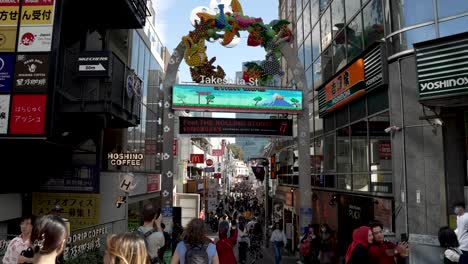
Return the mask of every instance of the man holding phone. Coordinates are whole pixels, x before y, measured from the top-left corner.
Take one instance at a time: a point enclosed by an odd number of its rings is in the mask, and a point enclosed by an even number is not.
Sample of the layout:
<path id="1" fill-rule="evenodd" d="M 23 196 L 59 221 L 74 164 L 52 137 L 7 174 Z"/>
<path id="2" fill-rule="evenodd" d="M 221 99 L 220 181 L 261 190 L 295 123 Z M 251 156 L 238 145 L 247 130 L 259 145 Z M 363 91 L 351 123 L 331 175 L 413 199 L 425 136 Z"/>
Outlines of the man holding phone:
<path id="1" fill-rule="evenodd" d="M 374 221 L 369 224 L 373 235 L 373 242 L 369 248 L 369 264 L 403 264 L 408 262 L 408 246 L 406 234 L 402 236 L 402 241 L 398 245 L 393 243 L 389 241 L 384 240 L 383 228 L 383 224 L 378 221 Z"/>
<path id="2" fill-rule="evenodd" d="M 151 257 L 151 264 L 158 263 L 158 252 L 160 248 L 164 246 L 165 242 L 164 234 L 163 234 L 161 226 L 161 219 L 160 208 L 156 208 L 152 203 L 145 205 L 142 212 L 144 224 L 137 228 L 136 232 L 143 236 L 145 240 L 145 244 L 147 249 L 148 255 Z"/>

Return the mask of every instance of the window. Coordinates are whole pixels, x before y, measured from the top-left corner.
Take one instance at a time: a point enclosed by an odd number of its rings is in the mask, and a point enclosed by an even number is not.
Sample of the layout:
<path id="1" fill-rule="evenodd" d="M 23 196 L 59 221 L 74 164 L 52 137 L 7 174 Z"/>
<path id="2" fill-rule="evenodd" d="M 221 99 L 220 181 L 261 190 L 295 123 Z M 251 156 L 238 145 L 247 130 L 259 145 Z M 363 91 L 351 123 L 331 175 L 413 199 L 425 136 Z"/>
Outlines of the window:
<path id="1" fill-rule="evenodd" d="M 308 2 L 304 9 L 303 14 L 303 19 L 304 35 L 306 35 L 310 33 L 311 29 L 311 22 L 310 24 L 311 14 L 310 5 Z"/>
<path id="2" fill-rule="evenodd" d="M 349 127 L 345 127 L 338 130 L 337 131 L 337 146 L 336 150 L 337 152 L 336 156 L 337 162 L 337 172 L 342 173 L 348 173 L 351 171 L 350 154 L 350 132 Z"/>
<path id="3" fill-rule="evenodd" d="M 297 37 L 298 45 L 301 45 L 303 41 L 304 37 L 303 25 L 303 21 L 302 16 L 298 19 L 297 24 Z"/>
<path id="4" fill-rule="evenodd" d="M 298 47 L 298 58 L 303 67 L 304 67 L 304 47 L 301 45 L 302 46 Z"/>
<path id="5" fill-rule="evenodd" d="M 348 107 L 346 106 L 341 109 L 337 111 L 336 111 L 335 115 L 336 123 L 336 127 L 340 127 L 345 125 L 349 123 L 348 116 Z"/>
<path id="6" fill-rule="evenodd" d="M 348 23 L 358 11 L 360 8 L 361 4 L 360 1 L 362 0 L 345 0 L 346 20 Z"/>
<path id="7" fill-rule="evenodd" d="M 314 173 L 321 173 L 323 170 L 323 139 L 316 139 L 311 143 L 315 144 L 313 146 L 313 155 L 311 159 L 311 172 Z"/>
<path id="8" fill-rule="evenodd" d="M 330 8 L 328 8 L 324 13 L 321 19 L 321 41 L 322 49 L 324 49 L 328 47 L 331 43 L 332 42 L 331 27 Z"/>
<path id="9" fill-rule="evenodd" d="M 132 47 L 131 68 L 135 70 L 137 69 L 138 63 L 138 53 L 140 38 L 137 32 L 138 31 L 133 31 Z"/>
<path id="10" fill-rule="evenodd" d="M 311 65 L 306 71 L 305 73 L 307 82 L 307 90 L 309 91 L 313 90 L 313 73 L 312 75 L 313 68 Z"/>
<path id="11" fill-rule="evenodd" d="M 333 43 L 333 73 L 337 72 L 341 69 L 347 64 L 346 57 L 346 47 L 344 44 L 344 30 L 341 30 L 336 36 L 336 37 Z"/>
<path id="12" fill-rule="evenodd" d="M 467 16 L 456 19 L 450 20 L 443 22 L 439 23 L 439 27 L 440 37 L 442 37 L 456 34 L 464 32 L 466 32 L 466 25 L 468 25 L 468 16 Z"/>
<path id="13" fill-rule="evenodd" d="M 390 135 L 383 130 L 390 126 L 389 112 L 385 112 L 369 119 L 370 156 L 371 186 L 373 192 L 383 192 L 392 193 L 392 173 L 391 175 L 392 167 L 392 151 Z"/>
<path id="14" fill-rule="evenodd" d="M 368 192 L 369 190 L 369 174 L 354 174 L 353 177 L 353 190 L 357 191 Z"/>
<path id="15" fill-rule="evenodd" d="M 305 68 L 308 68 L 312 63 L 312 49 L 311 44 L 312 46 L 311 40 L 311 36 L 310 34 L 305 38 L 304 45 L 304 52 L 305 60 L 304 58 Z"/>
<path id="16" fill-rule="evenodd" d="M 321 62 L 321 57 L 317 57 L 319 58 L 313 63 L 313 73 L 314 85 L 315 89 L 321 85 L 322 85 L 323 81 L 322 77 Z"/>
<path id="17" fill-rule="evenodd" d="M 346 34 L 347 39 L 347 43 L 348 49 L 347 48 L 348 59 L 348 63 L 352 60 L 362 52 L 362 28 L 361 15 L 357 15 L 354 20 L 349 23 Z"/>
<path id="18" fill-rule="evenodd" d="M 435 25 L 430 25 L 428 26 L 422 27 L 402 32 L 402 33 L 392 37 L 390 41 L 391 47 L 391 52 L 396 53 L 413 48 L 413 44 L 419 42 L 435 38 Z"/>
<path id="19" fill-rule="evenodd" d="M 320 23 L 319 23 L 313 28 L 312 33 L 312 51 L 314 61 L 317 57 L 319 57 L 321 51 L 320 40 Z"/>
<path id="20" fill-rule="evenodd" d="M 351 122 L 352 122 L 365 117 L 366 115 L 366 99 L 364 98 L 361 99 L 351 103 L 350 106 L 350 116 Z"/>
<path id="21" fill-rule="evenodd" d="M 296 11 L 298 15 L 299 15 L 302 10 L 302 8 L 303 0 L 295 0 L 296 6 Z M 291 2 L 293 1 L 291 0 L 290 0 Z"/>
<path id="22" fill-rule="evenodd" d="M 344 175 L 337 175 L 337 189 L 347 190 L 351 190 L 352 178 L 352 176 L 348 174 Z"/>
<path id="23" fill-rule="evenodd" d="M 345 19 L 344 14 L 344 0 L 335 0 L 332 2 L 331 9 L 332 23 L 333 25 L 332 29 L 334 37 L 339 30 L 343 28 Z"/>
<path id="24" fill-rule="evenodd" d="M 328 81 L 328 79 L 332 76 L 333 72 L 332 61 L 332 51 L 331 47 L 323 51 L 322 56 L 322 76 L 324 81 Z"/>
<path id="25" fill-rule="evenodd" d="M 374 42 L 378 40 L 383 38 L 384 34 L 383 15 L 382 4 L 381 0 L 371 0 L 363 10 L 364 32 L 364 41 L 366 49 Z"/>
<path id="26" fill-rule="evenodd" d="M 370 93 L 367 98 L 368 102 L 368 109 L 369 115 L 373 114 L 386 109 L 389 107 L 388 89 L 379 89 L 374 92 Z"/>
<path id="27" fill-rule="evenodd" d="M 334 171 L 335 169 L 335 135 L 333 134 L 325 137 L 324 146 L 324 171 Z"/>
<path id="28" fill-rule="evenodd" d="M 352 172 L 368 172 L 369 170 L 368 166 L 367 133 L 367 121 L 361 121 L 352 125 L 351 124 L 351 128 L 352 162 L 352 167 L 353 165 Z"/>
<path id="29" fill-rule="evenodd" d="M 434 20 L 433 0 L 390 0 L 392 12 L 392 31 L 396 31 L 407 27 L 430 21 Z"/>
<path id="30" fill-rule="evenodd" d="M 328 115 L 323 118 L 324 126 L 324 130 L 327 132 L 331 131 L 335 129 L 335 122 L 334 115 L 330 114 L 332 115 Z"/>
<path id="31" fill-rule="evenodd" d="M 311 26 L 314 26 L 317 21 L 318 21 L 319 17 L 319 7 L 318 9 L 319 4 L 318 0 L 312 0 L 309 2 L 311 2 L 310 6 L 311 10 Z"/>
<path id="32" fill-rule="evenodd" d="M 451 1 L 443 0 L 439 0 L 437 1 L 438 13 L 438 17 L 441 18 L 455 15 L 460 14 L 466 12 L 468 12 L 468 1 L 464 0 L 449 0 Z M 468 24 L 464 24 L 465 26 Z"/>
<path id="33" fill-rule="evenodd" d="M 314 99 L 314 120 L 315 136 L 318 136 L 322 134 L 323 132 L 323 119 L 319 118 L 319 114 L 318 99 Z"/>
<path id="34" fill-rule="evenodd" d="M 326 9 L 328 5 L 331 1 L 332 0 L 319 0 L 320 2 L 320 13 L 322 13 L 322 11 Z"/>

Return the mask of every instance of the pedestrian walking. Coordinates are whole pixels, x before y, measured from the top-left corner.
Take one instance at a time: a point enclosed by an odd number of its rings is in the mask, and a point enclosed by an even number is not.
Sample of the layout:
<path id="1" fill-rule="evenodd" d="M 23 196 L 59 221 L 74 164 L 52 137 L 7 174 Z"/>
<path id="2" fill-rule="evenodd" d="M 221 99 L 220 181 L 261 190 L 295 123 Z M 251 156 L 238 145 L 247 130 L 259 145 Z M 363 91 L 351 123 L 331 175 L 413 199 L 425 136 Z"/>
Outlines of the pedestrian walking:
<path id="1" fill-rule="evenodd" d="M 122 233 L 120 234 L 112 234 L 108 236 L 106 244 L 106 248 L 104 258 L 104 264 L 145 264 L 151 261 L 146 248 L 145 242 L 143 237 L 135 233 Z"/>
<path id="2" fill-rule="evenodd" d="M 238 230 L 239 251 L 239 263 L 241 264 L 245 264 L 247 260 L 247 255 L 248 249 L 250 246 L 250 241 L 248 232 L 246 230 L 244 222 L 240 222 Z"/>
<path id="3" fill-rule="evenodd" d="M 361 226 L 353 231 L 353 240 L 351 244 L 348 248 L 345 258 L 345 264 L 369 264 L 369 259 L 368 250 L 369 244 L 373 243 L 373 238 L 371 230 L 368 226 Z"/>
<path id="4" fill-rule="evenodd" d="M 457 216 L 457 228 L 454 230 L 457 235 L 460 246 L 459 245 L 460 251 L 461 249 L 463 253 L 468 254 L 468 215 L 465 211 L 465 204 L 464 202 L 460 202 L 454 205 L 454 211 Z"/>
<path id="5" fill-rule="evenodd" d="M 253 227 L 252 232 L 250 236 L 250 250 L 249 250 L 252 261 L 251 263 L 255 263 L 258 260 L 263 258 L 262 248 L 263 236 L 263 231 L 260 223 L 255 223 Z"/>
<path id="6" fill-rule="evenodd" d="M 31 235 L 31 239 L 34 253 L 33 264 L 55 264 L 57 259 L 62 253 L 66 245 L 66 241 L 68 236 L 66 224 L 60 216 L 54 215 L 46 215 L 36 220 Z"/>
<path id="7" fill-rule="evenodd" d="M 163 234 L 161 226 L 161 215 L 153 204 L 149 203 L 144 206 L 142 213 L 144 222 L 142 226 L 138 227 L 134 232 L 138 234 L 143 237 L 146 246 L 147 252 L 151 260 L 152 264 L 159 262 L 158 253 L 159 249 L 164 246 L 165 242 L 164 234 Z"/>
<path id="8" fill-rule="evenodd" d="M 31 263 L 32 263 L 34 254 L 31 247 L 31 234 L 35 218 L 34 216 L 23 216 L 20 220 L 20 224 L 21 234 L 10 241 L 7 247 L 3 260 L 3 264 Z"/>
<path id="9" fill-rule="evenodd" d="M 444 264 L 453 264 L 457 263 L 464 264 L 468 263 L 467 258 L 463 258 L 466 260 L 460 260 L 463 253 L 459 248 L 459 244 L 457 236 L 454 231 L 447 227 L 443 227 L 439 229 L 438 236 L 439 241 L 441 247 L 445 248 L 444 255 Z"/>
<path id="10" fill-rule="evenodd" d="M 270 240 L 271 244 L 272 243 L 275 255 L 275 264 L 279 264 L 281 263 L 282 255 L 282 251 L 285 246 L 286 248 L 287 240 L 287 239 L 282 227 L 279 223 L 275 223 L 275 228 L 271 235 Z"/>
<path id="11" fill-rule="evenodd" d="M 336 242 L 334 234 L 334 231 L 330 228 L 328 224 L 325 223 L 321 225 L 320 230 L 320 237 L 321 241 L 320 252 L 320 264 L 332 264 L 336 262 L 335 260 L 336 254 Z"/>
<path id="12" fill-rule="evenodd" d="M 212 242 L 206 235 L 206 230 L 205 223 L 200 219 L 194 218 L 188 223 L 186 228 L 183 234 L 183 240 L 179 242 L 174 252 L 171 262 L 171 264 L 220 264 L 219 260 L 215 245 Z"/>
<path id="13" fill-rule="evenodd" d="M 234 252 L 234 245 L 236 244 L 237 240 L 238 232 L 237 228 L 233 230 L 234 233 L 229 237 L 228 238 L 229 226 L 227 225 L 221 225 L 220 223 L 219 230 L 219 239 L 216 244 L 216 248 L 218 255 L 218 256 L 220 263 L 225 264 L 236 264 L 237 262 Z"/>

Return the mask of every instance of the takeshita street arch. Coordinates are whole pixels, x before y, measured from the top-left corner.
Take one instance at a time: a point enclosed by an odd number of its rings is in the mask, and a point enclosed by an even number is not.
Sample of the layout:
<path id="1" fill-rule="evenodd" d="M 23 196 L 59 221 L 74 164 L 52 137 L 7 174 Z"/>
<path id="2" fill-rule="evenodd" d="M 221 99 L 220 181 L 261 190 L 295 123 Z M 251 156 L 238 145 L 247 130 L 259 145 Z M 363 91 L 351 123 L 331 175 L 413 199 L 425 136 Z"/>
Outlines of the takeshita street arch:
<path id="1" fill-rule="evenodd" d="M 163 140 L 162 169 L 161 200 L 161 207 L 172 207 L 173 203 L 173 195 L 174 157 L 173 152 L 174 132 L 174 111 L 172 107 L 172 88 L 175 83 L 180 64 L 188 54 L 192 64 L 198 65 L 195 71 L 203 69 L 211 70 L 216 75 L 222 73 L 219 70 L 220 66 L 212 67 L 213 59 L 208 61 L 202 40 L 204 35 L 208 29 L 204 27 L 204 30 L 198 30 L 202 35 L 192 34 L 191 40 L 188 39 L 182 40 L 174 50 L 168 64 L 163 82 L 164 100 L 164 112 L 163 125 L 164 129 Z M 298 113 L 297 125 L 298 129 L 299 177 L 300 195 L 299 202 L 300 212 L 311 207 L 312 197 L 311 190 L 310 167 L 309 104 L 308 95 L 306 92 L 302 98 L 302 112 Z M 270 42 L 276 45 L 269 45 L 267 41 L 265 44 L 267 54 L 273 52 L 273 57 L 278 59 L 282 56 L 286 59 L 287 69 L 291 70 L 293 74 L 293 80 L 297 89 L 305 91 L 307 83 L 303 66 L 297 57 L 297 47 L 292 39 L 292 34 L 287 26 L 290 22 L 284 21 L 287 23 L 281 22 L 280 28 L 273 37 L 277 36 L 276 41 Z M 232 0 L 231 7 L 233 12 L 232 17 L 237 18 L 235 22 L 239 23 L 239 18 L 243 16 L 242 9 L 238 0 Z M 233 21 L 228 18 L 224 17 L 228 23 L 223 25 L 225 34 L 227 29 L 228 37 L 225 43 L 228 43 L 230 35 L 237 35 L 233 31 L 235 24 L 231 24 Z M 304 227 L 312 220 L 300 215 L 300 226 Z M 216 17 L 207 17 L 207 22 L 216 24 Z M 287 33 L 287 39 L 282 35 Z M 190 46 L 195 43 L 199 46 Z M 232 26 L 230 31 L 228 25 Z M 204 61 L 209 64 L 200 63 Z M 226 36 L 223 35 L 223 42 Z M 203 45 L 203 49 L 199 45 Z M 272 37 L 267 35 L 268 38 Z M 199 44 L 195 41 L 198 40 Z"/>

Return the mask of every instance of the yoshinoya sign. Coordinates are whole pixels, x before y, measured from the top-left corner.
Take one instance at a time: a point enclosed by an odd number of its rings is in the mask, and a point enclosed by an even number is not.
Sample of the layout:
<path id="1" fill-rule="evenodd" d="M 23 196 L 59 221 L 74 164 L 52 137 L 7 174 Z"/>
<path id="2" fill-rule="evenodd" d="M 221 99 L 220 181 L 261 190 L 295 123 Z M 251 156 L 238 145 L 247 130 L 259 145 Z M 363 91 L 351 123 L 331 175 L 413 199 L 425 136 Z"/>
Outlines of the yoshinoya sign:
<path id="1" fill-rule="evenodd" d="M 380 87 L 388 83 L 388 77 L 386 73 L 385 54 L 384 44 L 376 43 L 367 50 L 362 58 L 358 58 L 348 66 L 343 69 L 328 82 L 321 87 L 318 88 L 319 100 L 319 111 L 321 116 L 334 111 L 361 97 L 372 90 Z"/>
<path id="2" fill-rule="evenodd" d="M 113 166 L 142 166 L 144 155 L 141 153 L 108 153 L 108 159 Z"/>
<path id="3" fill-rule="evenodd" d="M 14 88 L 18 90 L 27 90 L 29 91 L 38 89 L 43 91 L 47 90 L 48 86 L 49 60 L 49 54 L 23 54 L 17 56 L 15 68 L 15 75 Z"/>
<path id="4" fill-rule="evenodd" d="M 302 110 L 302 91 L 298 90 L 284 89 L 275 89 L 262 87 L 250 86 L 221 85 L 217 86 L 192 85 L 173 85 L 173 109 L 178 110 L 209 111 L 234 112 L 249 112 L 272 113 L 300 113 Z"/>
<path id="5" fill-rule="evenodd" d="M 291 119 L 240 119 L 218 118 L 206 118 L 184 117 L 179 117 L 180 122 L 179 131 L 180 135 L 194 135 L 217 136 L 227 136 L 231 135 L 242 136 L 283 136 L 292 137 L 292 127 L 293 123 Z"/>
<path id="6" fill-rule="evenodd" d="M 77 63 L 77 68 L 78 76 L 83 77 L 105 77 L 107 78 L 111 76 L 111 59 L 112 59 L 110 51 L 87 51 L 82 53 L 78 56 Z"/>
<path id="7" fill-rule="evenodd" d="M 468 56 L 468 34 L 464 33 L 434 40 L 414 44 L 416 56 L 416 62 L 419 96 L 421 101 L 425 100 L 451 97 L 463 95 L 468 95 L 468 60 L 466 59 Z"/>

